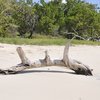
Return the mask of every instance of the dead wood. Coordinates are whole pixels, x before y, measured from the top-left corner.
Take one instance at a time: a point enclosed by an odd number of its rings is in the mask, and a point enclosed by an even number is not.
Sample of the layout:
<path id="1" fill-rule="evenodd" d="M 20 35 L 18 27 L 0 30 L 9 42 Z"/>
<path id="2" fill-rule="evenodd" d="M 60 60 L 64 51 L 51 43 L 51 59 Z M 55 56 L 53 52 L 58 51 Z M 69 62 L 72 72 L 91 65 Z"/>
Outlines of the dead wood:
<path id="1" fill-rule="evenodd" d="M 68 55 L 70 43 L 71 42 L 67 43 L 64 49 L 63 58 L 64 59 L 58 60 L 60 59 L 55 60 L 51 60 L 49 55 L 47 51 L 45 51 L 45 57 L 44 59 L 40 59 L 37 61 L 32 63 L 26 56 L 22 48 L 20 47 L 19 47 L 16 49 L 19 56 L 21 60 L 21 64 L 16 65 L 18 66 L 13 66 L 5 70 L 1 69 L 0 68 L 0 73 L 3 74 L 7 74 L 5 75 L 10 74 L 16 74 L 16 73 L 24 71 L 25 69 L 34 68 L 42 67 L 51 66 L 56 66 L 65 67 L 70 69 L 74 71 L 75 71 L 76 74 L 88 75 L 92 75 L 92 71 L 91 68 L 90 70 L 88 66 L 83 64 L 84 63 L 78 62 L 80 61 L 70 59 Z"/>
<path id="2" fill-rule="evenodd" d="M 64 61 L 66 66 L 70 69 L 76 72 L 76 74 L 90 75 L 92 75 L 92 72 L 91 71 L 93 70 L 89 69 L 89 66 L 85 65 L 79 61 L 70 59 L 68 55 L 69 49 L 69 47 L 70 43 L 68 43 L 65 47 L 63 57 L 63 61 Z"/>

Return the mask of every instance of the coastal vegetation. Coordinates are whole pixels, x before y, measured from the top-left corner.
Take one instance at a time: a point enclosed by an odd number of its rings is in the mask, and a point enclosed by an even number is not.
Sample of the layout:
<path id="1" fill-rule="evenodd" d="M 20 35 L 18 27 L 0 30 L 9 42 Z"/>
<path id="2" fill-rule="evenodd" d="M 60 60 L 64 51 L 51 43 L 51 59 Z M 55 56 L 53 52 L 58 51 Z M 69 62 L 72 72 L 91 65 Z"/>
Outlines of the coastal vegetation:
<path id="1" fill-rule="evenodd" d="M 72 37 L 76 36 L 75 41 L 82 40 L 82 45 L 86 39 L 86 41 L 88 45 L 89 42 L 87 40 L 98 41 L 100 40 L 100 12 L 97 5 L 91 4 L 81 0 L 66 0 L 66 3 L 63 3 L 62 0 L 54 0 L 47 2 L 44 1 L 46 0 L 39 0 L 41 1 L 37 3 L 32 0 L 0 0 L 0 42 L 15 43 L 15 44 L 19 43 L 19 44 L 25 43 L 26 40 L 28 44 L 42 44 L 44 41 L 46 45 L 47 44 L 51 44 L 53 43 L 61 45 L 59 44 L 66 43 L 64 42 L 68 39 L 74 38 Z M 96 42 L 97 45 L 100 42 Z M 91 45 L 93 43 L 91 42 L 90 42 Z M 52 41 L 53 42 L 51 43 L 50 41 Z M 40 36 L 40 38 L 37 37 Z M 13 42 L 10 41 L 14 40 L 13 41 Z M 48 41 L 50 42 L 48 43 L 47 41 Z"/>

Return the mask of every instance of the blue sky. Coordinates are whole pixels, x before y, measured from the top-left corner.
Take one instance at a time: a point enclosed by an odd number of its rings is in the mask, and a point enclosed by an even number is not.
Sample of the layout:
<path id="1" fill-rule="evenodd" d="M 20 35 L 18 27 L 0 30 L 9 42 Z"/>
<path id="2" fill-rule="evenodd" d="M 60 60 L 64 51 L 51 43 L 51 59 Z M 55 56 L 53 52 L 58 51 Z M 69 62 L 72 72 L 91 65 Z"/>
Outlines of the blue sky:
<path id="1" fill-rule="evenodd" d="M 84 0 L 84 1 L 95 4 L 99 4 L 100 6 L 100 0 Z"/>
<path id="2" fill-rule="evenodd" d="M 98 4 L 99 7 L 100 5 L 100 0 L 84 0 L 84 1 L 94 4 Z"/>
<path id="3" fill-rule="evenodd" d="M 84 0 L 82 1 L 88 2 L 94 4 L 98 4 L 99 7 L 100 5 L 100 0 Z M 41 0 L 32 0 L 35 2 L 39 2 Z M 47 2 L 51 0 L 45 0 Z M 64 0 L 64 1 L 65 1 L 66 0 Z"/>

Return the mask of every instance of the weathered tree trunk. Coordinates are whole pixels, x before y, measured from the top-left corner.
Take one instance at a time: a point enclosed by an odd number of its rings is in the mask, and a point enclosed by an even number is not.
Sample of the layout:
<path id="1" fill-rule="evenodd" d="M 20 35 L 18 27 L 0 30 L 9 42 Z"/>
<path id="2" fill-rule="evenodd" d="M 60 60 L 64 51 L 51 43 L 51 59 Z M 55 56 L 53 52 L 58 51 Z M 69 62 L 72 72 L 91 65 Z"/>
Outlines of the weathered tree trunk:
<path id="1" fill-rule="evenodd" d="M 67 44 L 64 49 L 63 58 L 64 59 L 58 60 L 59 59 L 55 60 L 51 60 L 49 54 L 48 56 L 48 52 L 46 50 L 45 53 L 45 57 L 44 59 L 40 59 L 37 61 L 32 63 L 25 55 L 25 54 L 21 47 L 18 47 L 17 50 L 19 56 L 21 60 L 21 64 L 17 65 L 18 66 L 13 66 L 9 68 L 6 70 L 0 69 L 0 73 L 5 74 L 14 74 L 20 72 L 21 72 L 26 69 L 33 68 L 43 67 L 50 66 L 56 66 L 65 67 L 70 69 L 74 71 L 75 71 L 76 74 L 88 75 L 92 75 L 92 72 L 91 71 L 93 70 L 89 69 L 90 68 L 86 65 L 85 65 L 82 63 L 76 60 L 69 59 L 68 53 L 69 51 L 69 47 L 70 43 L 67 43 Z"/>
<path id="2" fill-rule="evenodd" d="M 85 65 L 79 61 L 75 60 L 69 59 L 68 53 L 69 49 L 69 45 L 70 43 L 66 45 L 64 51 L 63 57 L 63 61 L 64 61 L 66 66 L 70 69 L 76 72 L 76 74 L 90 75 L 92 75 L 92 71 L 91 73 L 92 69 L 89 69 L 89 66 Z"/>

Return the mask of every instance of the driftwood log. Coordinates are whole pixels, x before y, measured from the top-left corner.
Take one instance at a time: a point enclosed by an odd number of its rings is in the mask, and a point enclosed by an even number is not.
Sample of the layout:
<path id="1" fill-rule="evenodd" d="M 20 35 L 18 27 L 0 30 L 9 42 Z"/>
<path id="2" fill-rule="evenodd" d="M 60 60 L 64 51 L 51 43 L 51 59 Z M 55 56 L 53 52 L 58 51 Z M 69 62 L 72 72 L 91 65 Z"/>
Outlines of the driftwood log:
<path id="1" fill-rule="evenodd" d="M 53 66 L 58 66 L 62 67 L 62 66 L 70 69 L 74 71 L 75 71 L 76 74 L 88 75 L 92 75 L 92 71 L 88 66 L 83 64 L 84 63 L 78 62 L 80 61 L 70 59 L 68 55 L 70 43 L 71 42 L 67 43 L 64 49 L 63 57 L 60 61 L 59 59 L 55 60 L 51 60 L 49 54 L 48 56 L 48 51 L 45 51 L 45 57 L 44 59 L 40 59 L 37 61 L 32 63 L 26 56 L 22 48 L 20 47 L 19 47 L 16 49 L 21 60 L 21 64 L 16 65 L 18 66 L 13 66 L 5 70 L 4 69 L 0 69 L 0 73 L 3 74 L 7 75 L 8 74 L 16 74 L 16 73 L 24 71 L 25 69 L 36 68 L 40 67 Z"/>

